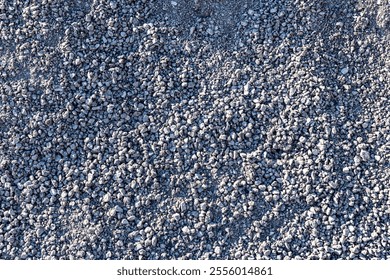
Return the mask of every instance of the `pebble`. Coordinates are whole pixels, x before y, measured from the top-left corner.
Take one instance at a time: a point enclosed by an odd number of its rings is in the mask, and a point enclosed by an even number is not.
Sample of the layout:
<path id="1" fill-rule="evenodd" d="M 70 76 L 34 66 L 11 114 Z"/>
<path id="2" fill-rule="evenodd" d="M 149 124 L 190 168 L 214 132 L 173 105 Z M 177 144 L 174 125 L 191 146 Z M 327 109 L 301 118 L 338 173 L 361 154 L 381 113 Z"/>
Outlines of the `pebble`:
<path id="1" fill-rule="evenodd" d="M 120 206 L 116 205 L 115 207 L 111 208 L 108 212 L 108 216 L 112 217 L 116 216 L 117 213 L 122 213 L 123 211 L 123 210 Z"/>
<path id="2" fill-rule="evenodd" d="M 40 228 L 37 229 L 36 232 L 37 237 L 39 237 L 44 233 L 44 229 L 40 227 Z"/>
<path id="3" fill-rule="evenodd" d="M 108 203 L 106 202 L 110 202 L 111 198 L 111 195 L 108 193 L 104 195 L 103 198 L 103 202 Z"/>
<path id="4" fill-rule="evenodd" d="M 136 243 L 135 248 L 136 251 L 139 251 L 143 249 L 143 247 L 141 243 Z"/>
<path id="5" fill-rule="evenodd" d="M 187 210 L 187 206 L 186 202 L 182 202 L 180 205 L 180 209 L 182 212 L 186 212 Z"/>
<path id="6" fill-rule="evenodd" d="M 360 153 L 360 157 L 365 161 L 369 161 L 370 157 L 370 156 L 369 152 L 365 150 L 361 150 Z"/>
<path id="7" fill-rule="evenodd" d="M 345 67 L 341 69 L 341 73 L 344 75 L 346 75 L 348 73 L 349 69 L 348 67 Z"/>
<path id="8" fill-rule="evenodd" d="M 156 246 L 157 244 L 157 237 L 155 236 L 154 235 L 152 239 L 151 243 L 152 241 L 152 246 Z"/>
<path id="9" fill-rule="evenodd" d="M 186 226 L 185 225 L 182 229 L 182 232 L 185 234 L 189 234 L 190 233 L 190 229 Z"/>

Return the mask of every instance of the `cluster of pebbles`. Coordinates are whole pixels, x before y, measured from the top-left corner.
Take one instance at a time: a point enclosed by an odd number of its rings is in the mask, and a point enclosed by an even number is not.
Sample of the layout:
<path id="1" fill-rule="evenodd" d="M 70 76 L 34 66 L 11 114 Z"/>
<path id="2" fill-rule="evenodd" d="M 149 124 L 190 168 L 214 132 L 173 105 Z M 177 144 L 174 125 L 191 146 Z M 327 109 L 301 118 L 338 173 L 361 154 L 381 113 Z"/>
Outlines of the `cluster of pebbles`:
<path id="1" fill-rule="evenodd" d="M 390 4 L 388 0 L 323 0 L 315 1 L 293 0 L 68 0 L 12 1 L 0 0 L 0 259 L 390 259 Z"/>

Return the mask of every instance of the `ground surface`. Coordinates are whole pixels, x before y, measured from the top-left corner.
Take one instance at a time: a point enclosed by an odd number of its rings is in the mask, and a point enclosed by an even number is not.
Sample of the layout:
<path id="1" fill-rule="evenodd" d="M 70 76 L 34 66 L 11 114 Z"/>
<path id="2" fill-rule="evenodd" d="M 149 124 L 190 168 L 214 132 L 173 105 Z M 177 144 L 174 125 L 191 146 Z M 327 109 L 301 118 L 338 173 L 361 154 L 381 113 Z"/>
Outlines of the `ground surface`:
<path id="1" fill-rule="evenodd" d="M 320 0 L 316 1 L 281 0 L 275 1 L 202 0 L 102 1 L 1 1 L 0 6 L 0 259 L 347 259 L 389 259 L 390 185 L 390 122 L 390 5 L 389 1 Z"/>

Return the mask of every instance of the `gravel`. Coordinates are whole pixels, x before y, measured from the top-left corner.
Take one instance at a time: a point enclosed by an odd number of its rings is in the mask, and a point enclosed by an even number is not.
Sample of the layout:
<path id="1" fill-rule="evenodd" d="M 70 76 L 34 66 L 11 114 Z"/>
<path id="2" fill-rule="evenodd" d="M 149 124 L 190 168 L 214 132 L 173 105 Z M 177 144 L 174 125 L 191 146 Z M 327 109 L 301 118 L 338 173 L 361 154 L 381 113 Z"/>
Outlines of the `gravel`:
<path id="1" fill-rule="evenodd" d="M 25 1 L 0 1 L 0 259 L 388 259 L 390 255 L 390 168 L 390 105 L 390 1 L 218 0 L 61 1 L 57 0 Z"/>

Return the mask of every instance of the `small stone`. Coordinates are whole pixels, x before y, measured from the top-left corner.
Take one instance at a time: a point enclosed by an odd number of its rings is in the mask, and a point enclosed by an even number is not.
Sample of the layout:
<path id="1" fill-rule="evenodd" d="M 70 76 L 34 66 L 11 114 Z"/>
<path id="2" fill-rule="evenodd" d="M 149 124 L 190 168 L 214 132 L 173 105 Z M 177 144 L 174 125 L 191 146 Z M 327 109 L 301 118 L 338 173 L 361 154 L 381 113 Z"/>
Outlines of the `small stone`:
<path id="1" fill-rule="evenodd" d="M 172 219 L 176 221 L 179 221 L 180 219 L 180 214 L 179 213 L 175 213 L 172 215 Z"/>
<path id="2" fill-rule="evenodd" d="M 360 153 L 360 158 L 361 156 L 362 160 L 367 161 L 369 161 L 370 157 L 370 156 L 369 152 L 365 150 L 361 150 Z"/>
<path id="3" fill-rule="evenodd" d="M 44 233 L 44 229 L 41 227 L 40 227 L 36 230 L 36 234 L 38 238 L 39 237 Z"/>
<path id="4" fill-rule="evenodd" d="M 344 75 L 348 73 L 349 69 L 349 67 L 345 67 L 341 69 L 341 73 Z"/>
<path id="5" fill-rule="evenodd" d="M 180 209 L 182 212 L 186 212 L 187 208 L 186 202 L 182 202 L 180 205 Z"/>
<path id="6" fill-rule="evenodd" d="M 189 234 L 190 232 L 190 228 L 189 230 L 188 226 L 184 226 L 182 229 L 182 232 L 185 234 Z"/>
<path id="7" fill-rule="evenodd" d="M 356 157 L 355 155 L 354 160 L 355 165 L 359 165 L 361 162 L 361 157 L 357 156 Z"/>
<path id="8" fill-rule="evenodd" d="M 103 198 L 103 202 L 107 203 L 108 202 L 111 200 L 111 195 L 108 193 L 104 195 Z"/>
<path id="9" fill-rule="evenodd" d="M 207 203 L 203 202 L 205 203 L 201 203 L 200 206 L 201 210 L 205 211 L 207 208 Z"/>
<path id="10" fill-rule="evenodd" d="M 92 182 L 94 174 L 93 176 L 93 173 L 89 173 L 87 178 L 87 182 L 90 183 Z"/>
<path id="11" fill-rule="evenodd" d="M 116 215 L 118 213 L 122 213 L 123 211 L 123 210 L 120 206 L 116 205 L 115 207 L 111 208 L 108 212 L 108 216 L 112 217 Z"/>
<path id="12" fill-rule="evenodd" d="M 115 216 L 116 215 L 116 211 L 115 208 L 112 208 L 108 211 L 107 215 L 111 217 Z"/>
<path id="13" fill-rule="evenodd" d="M 155 236 L 154 235 L 151 242 L 152 246 L 156 246 L 157 242 L 157 237 Z"/>
<path id="14" fill-rule="evenodd" d="M 143 247 L 141 243 L 137 242 L 135 246 L 135 250 L 137 251 L 141 251 L 139 250 L 143 249 Z"/>
<path id="15" fill-rule="evenodd" d="M 112 9 L 116 9 L 117 7 L 117 3 L 113 1 L 111 1 L 110 4 L 110 6 Z"/>
<path id="16" fill-rule="evenodd" d="M 352 246 L 351 252 L 355 254 L 358 254 L 360 251 L 360 246 L 358 245 L 353 247 Z"/>

